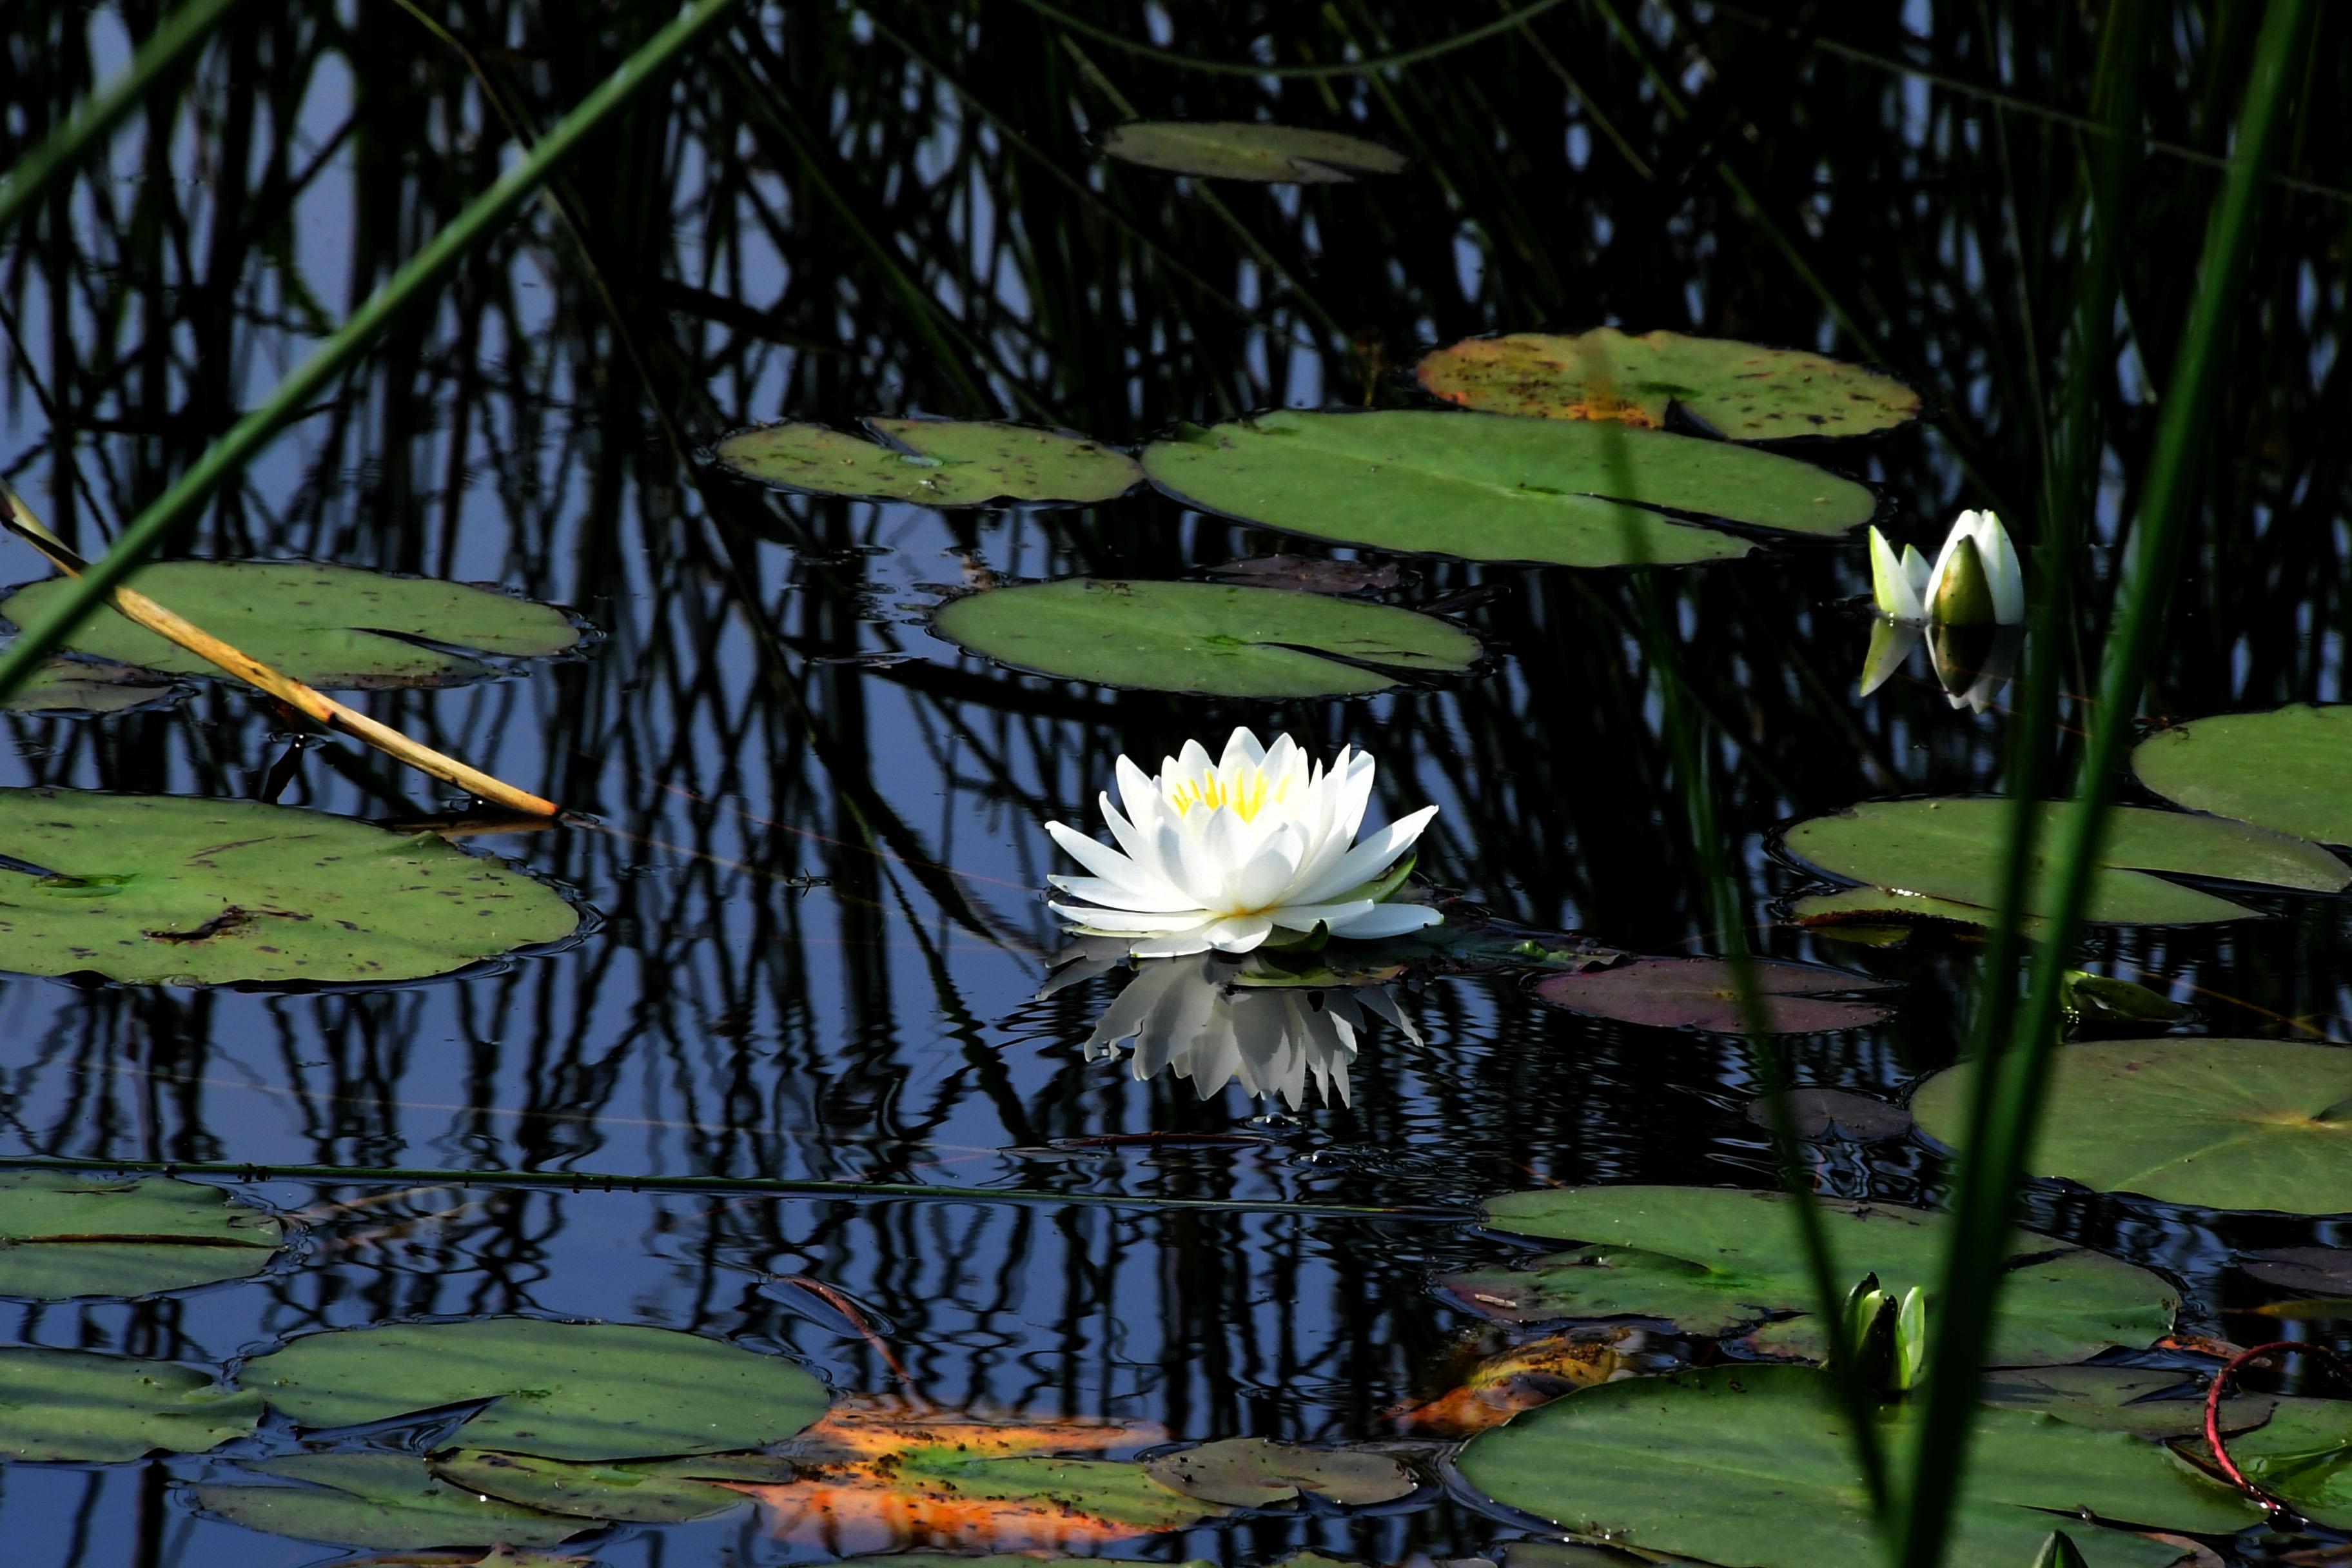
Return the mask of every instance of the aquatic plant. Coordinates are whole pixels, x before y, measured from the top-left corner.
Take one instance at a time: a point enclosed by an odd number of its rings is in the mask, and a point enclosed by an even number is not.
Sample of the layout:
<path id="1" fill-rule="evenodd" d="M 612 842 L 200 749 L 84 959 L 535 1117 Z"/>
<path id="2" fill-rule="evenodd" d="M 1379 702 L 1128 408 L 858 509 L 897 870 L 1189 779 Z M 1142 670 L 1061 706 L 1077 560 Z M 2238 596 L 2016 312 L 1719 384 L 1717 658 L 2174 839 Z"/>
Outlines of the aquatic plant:
<path id="1" fill-rule="evenodd" d="M 1879 611 L 1892 620 L 1914 624 L 2013 626 L 2023 622 L 2025 606 L 2021 571 L 2016 551 L 1997 515 L 1988 510 L 1965 510 L 1955 520 L 1932 566 L 1916 546 L 1906 545 L 1899 559 L 1884 535 L 1874 526 L 1869 532 L 1874 601 Z"/>

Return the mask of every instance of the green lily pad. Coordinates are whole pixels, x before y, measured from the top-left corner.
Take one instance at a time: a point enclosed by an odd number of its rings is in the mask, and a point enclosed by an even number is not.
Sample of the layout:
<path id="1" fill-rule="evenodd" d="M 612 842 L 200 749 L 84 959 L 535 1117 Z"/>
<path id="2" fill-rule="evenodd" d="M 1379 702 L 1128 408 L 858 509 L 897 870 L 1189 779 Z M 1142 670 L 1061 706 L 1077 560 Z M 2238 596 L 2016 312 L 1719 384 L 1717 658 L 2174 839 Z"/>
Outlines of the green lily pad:
<path id="1" fill-rule="evenodd" d="M 133 575 L 130 585 L 257 659 L 316 688 L 346 689 L 450 685 L 493 672 L 482 660 L 454 649 L 510 658 L 552 656 L 574 647 L 582 634 L 571 616 L 559 608 L 464 584 L 401 576 L 332 564 L 294 562 L 177 561 L 147 565 Z M 107 607 L 94 614 L 68 641 L 71 651 L 174 676 L 220 676 L 220 669 Z M 0 604 L 0 615 L 22 626 L 44 614 L 70 580 L 59 576 L 21 586 Z"/>
<path id="2" fill-rule="evenodd" d="M 1496 1500 L 1634 1549 L 1759 1568 L 1807 1568 L 1876 1562 L 1881 1554 L 1848 1424 L 1831 1376 L 1807 1367 L 1727 1366 L 1694 1373 L 1623 1380 L 1576 1392 L 1470 1440 L 1459 1462 L 1465 1480 Z M 2258 1521 L 2259 1510 L 2159 1447 L 2122 1433 L 2093 1430 L 2020 1411 L 1987 1409 L 1979 1414 L 1948 1555 L 1953 1563 L 2030 1563 L 2053 1526 L 2063 1523 L 2093 1568 L 2167 1568 L 2181 1547 L 2075 1521 L 2074 1510 L 2150 1529 L 2228 1534 Z M 1883 1453 L 1906 1456 L 1916 1443 L 1919 1401 L 1885 1405 L 1877 1415 Z"/>
<path id="3" fill-rule="evenodd" d="M 1271 183 L 1349 183 L 1360 174 L 1392 174 L 1405 167 L 1407 158 L 1379 143 L 1339 132 L 1255 122 L 1134 121 L 1114 127 L 1101 142 L 1104 153 L 1136 165 L 1194 176 Z"/>
<path id="4" fill-rule="evenodd" d="M 432 1474 L 461 1489 L 545 1512 L 604 1521 L 647 1523 L 683 1522 L 716 1515 L 747 1504 L 747 1495 L 700 1478 L 691 1458 L 633 1464 L 574 1463 L 526 1455 L 467 1449 L 431 1460 Z M 790 1460 L 755 1456 L 762 1462 L 750 1474 L 729 1474 L 725 1479 L 782 1482 L 795 1474 Z"/>
<path id="5" fill-rule="evenodd" d="M 2148 789 L 2184 806 L 2328 844 L 2352 845 L 2352 707 L 2297 704 L 2268 712 L 2226 715 L 2198 720 L 2151 734 L 2136 747 L 2132 756 L 2133 771 Z"/>
<path id="6" fill-rule="evenodd" d="M 1344 1506 L 1369 1506 L 1411 1495 L 1418 1486 L 1405 1468 L 1389 1456 L 1359 1450 L 1314 1448 L 1256 1438 L 1234 1438 L 1206 1443 L 1147 1460 L 1144 1468 L 1159 1482 L 1190 1497 L 1234 1507 L 1263 1508 L 1297 1500 L 1303 1493 L 1312 1493 Z"/>
<path id="7" fill-rule="evenodd" d="M 45 976 L 90 973 L 137 984 L 392 983 L 439 975 L 520 947 L 560 941 L 577 928 L 577 911 L 551 888 L 427 834 L 405 837 L 358 821 L 259 803 L 22 788 L 0 790 L 0 968 Z"/>
<path id="8" fill-rule="evenodd" d="M 436 1323 L 395 1324 L 307 1335 L 246 1364 L 241 1380 L 303 1427 L 326 1428 L 369 1423 L 474 1400 L 490 1401 L 457 1435 L 464 1447 L 575 1461 L 604 1461 L 747 1449 L 798 1432 L 822 1415 L 827 1400 L 816 1378 L 785 1360 L 689 1333 L 641 1326 L 578 1323 L 511 1317 Z"/>
<path id="9" fill-rule="evenodd" d="M 2176 1369 L 2086 1365 L 2008 1369 L 1989 1374 L 1984 1390 L 1985 1404 L 2001 1408 L 2039 1412 L 2071 1424 L 2161 1440 L 2202 1432 L 2205 1414 L 2204 1391 L 2198 1374 Z M 2224 1398 L 2221 1414 L 2225 1433 L 2252 1428 L 2266 1421 L 2276 1401 L 2273 1396 L 2239 1394 Z"/>
<path id="10" fill-rule="evenodd" d="M 1606 425 L 1534 421 L 1491 415 L 1407 410 L 1363 413 L 1276 412 L 1154 443 L 1144 452 L 1143 469 L 1156 485 L 1188 504 L 1287 531 L 1385 550 L 1487 560 L 1589 566 L 1683 563 L 1746 555 L 1752 542 L 1661 515 L 1660 508 L 1798 534 L 1834 536 L 1869 519 L 1876 502 L 1868 489 L 1789 458 L 1721 442 Z"/>
<path id="11" fill-rule="evenodd" d="M 1819 1359 L 1825 1352 L 1824 1336 L 1810 1313 L 1815 1302 L 1790 1200 L 1780 1193 L 1626 1184 L 1507 1194 L 1486 1205 L 1488 1225 L 1516 1234 L 1587 1242 L 1583 1248 L 1541 1259 L 1531 1269 L 1486 1269 L 1451 1276 L 1443 1282 L 1454 1297 L 1482 1313 L 1513 1321 L 1631 1316 L 1662 1319 L 1696 1335 L 1753 1331 L 1759 1351 Z M 2178 1299 L 2158 1276 L 2106 1256 L 2021 1230 L 2017 1233 L 1991 1359 L 1995 1364 L 2042 1364 L 2078 1360 L 2111 1346 L 2142 1347 L 2170 1331 Z M 1949 1228 L 1944 1215 L 1881 1205 L 1838 1203 L 1821 1205 L 1839 1279 L 1858 1279 L 1874 1271 L 1891 1295 L 1916 1286 L 1929 1291 L 1929 1321 Z"/>
<path id="12" fill-rule="evenodd" d="M 2230 1455 L 2249 1479 L 2283 1499 L 2316 1522 L 2340 1529 L 2352 1527 L 2352 1401 L 2273 1396 L 2269 1419 L 2254 1428 L 2225 1438 Z M 2197 1441 L 2183 1447 L 2201 1458 L 2210 1456 L 2199 1429 Z"/>
<path id="13" fill-rule="evenodd" d="M 59 658 L 40 665 L 19 689 L 0 705 L 0 710 L 15 712 L 98 716 L 127 711 L 168 701 L 182 689 L 175 681 L 149 670 L 107 661 Z"/>
<path id="14" fill-rule="evenodd" d="M 200 1453 L 253 1432 L 261 1412 L 261 1401 L 251 1394 L 223 1389 L 208 1373 L 173 1364 L 75 1351 L 26 1347 L 0 1350 L 0 1457 L 14 1459 L 102 1463 L 129 1461 L 157 1451 Z"/>
<path id="15" fill-rule="evenodd" d="M 1465 407 L 1493 413 L 1558 419 L 1609 419 L 1644 428 L 1661 426 L 1673 405 L 1733 440 L 1752 441 L 1806 436 L 1840 437 L 1889 428 L 1916 418 L 1921 404 L 1917 393 L 1888 377 L 1813 353 L 1658 331 L 1636 337 L 1602 326 L 1577 336 L 1524 333 L 1469 339 L 1433 351 L 1419 363 L 1418 378 L 1431 394 Z"/>
<path id="16" fill-rule="evenodd" d="M 1998 894 L 2010 802 L 1989 796 L 1867 802 L 1842 813 L 1801 822 L 1785 834 L 1786 848 L 1816 867 L 1893 895 L 1866 908 L 1897 913 L 1922 898 L 1936 901 L 1912 912 L 1990 923 Z M 2252 912 L 2231 900 L 2148 875 L 2164 872 L 2303 891 L 2335 892 L 2352 883 L 2352 867 L 2305 840 L 2242 824 L 2147 808 L 2118 807 L 2092 887 L 2089 919 L 2104 923 L 2192 923 L 2245 918 Z M 2053 856 L 2066 806 L 2046 804 L 2025 908 L 2044 916 L 2056 891 Z M 1849 900 L 1835 913 L 1857 912 Z"/>
<path id="17" fill-rule="evenodd" d="M 1360 694 L 1387 689 L 1401 679 L 1394 671 L 1458 674 L 1475 663 L 1484 651 L 1476 639 L 1447 621 L 1403 609 L 1324 595 L 1234 584 L 1068 579 L 1036 584 L 997 588 L 951 600 L 933 615 L 937 633 L 973 652 L 1019 668 L 1118 687 L 1254 698 L 1291 698 Z"/>
<path id="18" fill-rule="evenodd" d="M 452 1486 L 436 1478 L 421 1458 L 384 1453 L 318 1454 L 249 1462 L 246 1469 L 301 1484 L 291 1486 L 205 1484 L 193 1489 L 199 1507 L 250 1529 L 309 1541 L 395 1551 L 552 1545 L 600 1527 L 593 1519 L 551 1515 Z"/>
<path id="19" fill-rule="evenodd" d="M 2094 1188 L 2210 1208 L 2318 1215 L 2352 1214 L 2352 1048 L 2257 1039 L 2173 1038 L 2097 1042 L 2063 1047 L 2054 1057 L 2032 1171 Z M 1917 1090 L 1912 1108 L 1923 1131 L 1949 1144 L 1965 1124 L 1973 1068 L 1964 1064 L 1937 1074 Z"/>
<path id="20" fill-rule="evenodd" d="M 862 421 L 879 441 L 807 423 L 789 422 L 748 427 L 723 437 L 711 451 L 715 461 L 734 473 L 772 486 L 821 494 L 918 502 L 940 509 L 999 501 L 1088 503 L 1113 499 L 1134 486 L 1142 476 L 1136 461 L 1126 454 L 1087 438 L 1005 422 L 877 418 Z"/>
<path id="21" fill-rule="evenodd" d="M 1717 958 L 1643 958 L 1612 968 L 1549 976 L 1537 985 L 1536 994 L 1542 1001 L 1571 1012 L 1654 1027 L 1685 1027 L 1720 1033 L 1744 1033 L 1747 1026 L 1730 964 Z M 1786 963 L 1759 962 L 1751 965 L 1769 1033 L 1812 1033 L 1863 1027 L 1885 1020 L 1892 1009 L 1879 1004 L 1830 998 L 1824 993 L 1884 991 L 1895 988 L 1888 982 L 1834 970 Z"/>
<path id="22" fill-rule="evenodd" d="M 0 1297 L 53 1300 L 81 1297 L 134 1298 L 250 1276 L 265 1268 L 282 1239 L 278 1220 L 214 1187 L 165 1178 L 121 1181 L 43 1171 L 0 1172 Z"/>

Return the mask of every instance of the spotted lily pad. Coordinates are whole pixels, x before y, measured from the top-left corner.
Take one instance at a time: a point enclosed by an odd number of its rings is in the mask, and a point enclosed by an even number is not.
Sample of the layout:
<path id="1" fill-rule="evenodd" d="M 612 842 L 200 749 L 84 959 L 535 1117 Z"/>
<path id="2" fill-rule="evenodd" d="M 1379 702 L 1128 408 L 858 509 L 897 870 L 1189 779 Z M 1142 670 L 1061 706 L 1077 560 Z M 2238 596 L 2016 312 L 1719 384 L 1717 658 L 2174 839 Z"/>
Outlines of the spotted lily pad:
<path id="1" fill-rule="evenodd" d="M 492 1546 L 528 1547 L 551 1545 L 600 1527 L 593 1519 L 548 1514 L 448 1484 L 436 1478 L 422 1459 L 404 1455 L 373 1452 L 300 1454 L 247 1463 L 249 1471 L 299 1484 L 280 1486 L 205 1484 L 193 1489 L 199 1507 L 250 1529 L 310 1541 L 402 1552 Z"/>
<path id="2" fill-rule="evenodd" d="M 1685 1027 L 1720 1033 L 1743 1033 L 1747 1027 L 1730 963 L 1717 958 L 1643 958 L 1612 968 L 1549 976 L 1535 987 L 1539 999 L 1570 1012 L 1655 1027 Z M 1884 1020 L 1891 1010 L 1878 1004 L 1831 998 L 1827 994 L 1895 990 L 1891 983 L 1833 970 L 1788 963 L 1759 962 L 1751 966 L 1769 1033 L 1813 1033 L 1865 1026 Z"/>
<path id="3" fill-rule="evenodd" d="M 1645 428 L 1663 426 L 1670 406 L 1677 406 L 1733 440 L 1754 441 L 1804 436 L 1847 436 L 1893 427 L 1917 416 L 1918 394 L 1886 376 L 1810 353 L 1659 331 L 1636 337 L 1602 326 L 1577 336 L 1528 333 L 1469 339 L 1433 351 L 1419 363 L 1418 378 L 1431 394 L 1465 407 L 1512 416 L 1579 420 L 1607 419 Z"/>
<path id="4" fill-rule="evenodd" d="M 1842 813 L 1801 822 L 1786 832 L 1786 848 L 1825 871 L 1869 885 L 1885 896 L 1867 905 L 1873 911 L 1924 913 L 1935 918 L 1990 923 L 1998 895 L 2010 803 L 1988 796 L 1867 802 Z M 2243 824 L 2146 808 L 2118 807 L 2092 887 L 2089 919 L 2107 923 L 2190 923 L 2245 918 L 2251 911 L 2234 901 L 2150 875 L 2161 872 L 2302 891 L 2335 892 L 2352 883 L 2352 867 L 2307 841 Z M 2054 895 L 2053 854 L 2066 806 L 2046 804 L 2034 872 L 2027 891 L 2027 911 L 2044 916 Z"/>
<path id="5" fill-rule="evenodd" d="M 1779 454 L 1663 432 L 1420 409 L 1353 414 L 1284 411 L 1186 433 L 1148 447 L 1143 468 L 1156 485 L 1188 504 L 1291 532 L 1390 551 L 1579 566 L 1683 563 L 1745 555 L 1752 542 L 1664 515 L 1665 510 L 1802 535 L 1834 536 L 1869 519 L 1876 502 L 1866 488 Z"/>
<path id="6" fill-rule="evenodd" d="M 1185 1495 L 1234 1507 L 1268 1507 L 1297 1500 L 1303 1493 L 1311 1493 L 1344 1506 L 1368 1506 L 1411 1495 L 1417 1486 L 1405 1467 L 1388 1456 L 1359 1450 L 1314 1448 L 1256 1438 L 1234 1438 L 1207 1443 L 1152 1458 L 1144 1467 L 1156 1480 Z"/>
<path id="7" fill-rule="evenodd" d="M 1808 1568 L 1876 1562 L 1882 1553 L 1844 1410 L 1830 1374 L 1802 1367 L 1724 1366 L 1693 1373 L 1625 1380 L 1575 1393 L 1469 1441 L 1458 1466 L 1468 1483 L 1497 1500 L 1636 1550 L 1758 1568 Z M 2228 1534 L 2259 1521 L 2259 1510 L 2158 1446 L 2124 1433 L 2089 1429 L 2024 1411 L 1985 1409 L 1978 1415 L 1948 1552 L 1953 1563 L 2030 1563 L 2055 1522 L 2063 1522 L 2091 1568 L 2164 1568 L 2180 1557 L 2180 1546 L 2074 1521 L 2076 1510 L 2148 1529 Z M 1900 1457 L 1914 1451 L 1923 1406 L 1916 1400 L 1885 1405 L 1876 1414 L 1882 1452 Z"/>
<path id="8" fill-rule="evenodd" d="M 427 834 L 407 837 L 321 813 L 256 803 L 24 788 L 0 790 L 0 968 L 33 974 L 95 973 L 128 984 L 393 983 L 442 974 L 520 947 L 562 940 L 576 929 L 578 914 L 553 889 Z"/>
<path id="9" fill-rule="evenodd" d="M 2225 715 L 2198 720 L 2151 734 L 2134 750 L 2131 765 L 2141 782 L 2157 794 L 2182 805 L 2326 843 L 2352 846 L 2352 707 L 2297 704 L 2268 712 Z"/>
<path id="10" fill-rule="evenodd" d="M 582 632 L 562 609 L 472 585 L 305 562 L 177 561 L 150 564 L 134 574 L 129 584 L 219 638 L 299 681 L 327 689 L 449 685 L 492 673 L 478 655 L 517 658 L 553 656 L 574 647 Z M 219 668 L 108 608 L 96 612 L 68 641 L 69 650 L 172 676 L 218 676 Z M 0 615 L 22 626 L 44 614 L 70 580 L 58 576 L 22 586 L 0 603 Z"/>
<path id="11" fill-rule="evenodd" d="M 282 1238 L 279 1222 L 262 1211 L 234 1201 L 218 1188 L 165 1178 L 122 1181 L 44 1171 L 0 1172 L 0 1296 L 40 1300 L 95 1297 L 133 1298 L 252 1275 L 265 1268 Z"/>
<path id="12" fill-rule="evenodd" d="M 1475 638 L 1446 621 L 1397 607 L 1276 589 L 1218 584 L 1066 579 L 1045 584 L 997 588 L 950 600 L 932 618 L 938 634 L 976 653 L 1024 670 L 1127 688 L 1267 699 L 1367 694 L 1396 685 L 1402 672 L 1460 673 L 1484 651 Z"/>
<path id="13" fill-rule="evenodd" d="M 199 1453 L 251 1433 L 257 1426 L 262 1403 L 250 1394 L 222 1389 L 209 1373 L 174 1364 L 74 1351 L 28 1347 L 0 1350 L 0 1458 L 92 1463 L 129 1461 L 154 1452 Z"/>
<path id="14" fill-rule="evenodd" d="M 2352 1214 L 2352 1048 L 2257 1039 L 2169 1038 L 2101 1042 L 2063 1047 L 2055 1055 L 2032 1170 L 2095 1188 L 2210 1208 L 2324 1215 Z M 1912 1106 L 1923 1131 L 1950 1144 L 1965 1125 L 1973 1068 L 1964 1064 L 1937 1074 L 1919 1089 Z"/>
<path id="15" fill-rule="evenodd" d="M 326 1428 L 369 1423 L 467 1401 L 488 1401 L 457 1434 L 465 1447 L 574 1461 L 604 1461 L 744 1449 L 796 1433 L 822 1415 L 826 1398 L 817 1380 L 790 1362 L 693 1334 L 654 1328 L 508 1317 L 436 1323 L 395 1324 L 307 1335 L 247 1364 L 241 1381 L 303 1427 Z"/>
<path id="16" fill-rule="evenodd" d="M 100 715 L 121 712 L 167 701 L 182 690 L 178 683 L 155 672 L 108 661 L 60 658 L 38 666 L 22 687 L 0 705 L 5 711 L 49 714 Z"/>
<path id="17" fill-rule="evenodd" d="M 1100 143 L 1105 154 L 1141 166 L 1195 176 L 1272 183 L 1348 183 L 1360 174 L 1392 174 L 1405 167 L 1407 158 L 1379 143 L 1339 132 L 1256 122 L 1134 121 L 1114 127 Z"/>
<path id="18" fill-rule="evenodd" d="M 711 451 L 720 467 L 769 485 L 821 494 L 917 502 L 940 508 L 971 506 L 997 500 L 1087 503 L 1109 500 L 1134 487 L 1141 476 L 1136 461 L 1126 454 L 1085 437 L 1010 423 L 870 417 L 862 423 L 879 441 L 807 423 L 789 422 L 748 427 L 725 437 Z"/>
<path id="19" fill-rule="evenodd" d="M 1706 1188 L 1628 1185 L 1513 1194 L 1488 1202 L 1487 1222 L 1501 1231 L 1589 1243 L 1575 1251 L 1542 1258 L 1531 1268 L 1484 1268 L 1444 1280 L 1453 1296 L 1481 1313 L 1517 1322 L 1628 1316 L 1662 1319 L 1695 1334 L 1747 1333 L 1767 1353 L 1819 1358 L 1825 1341 L 1809 1314 L 1815 1302 L 1790 1200 L 1781 1194 Z M 1995 1364 L 2045 1364 L 2081 1359 L 2109 1346 L 2143 1347 L 2169 1331 L 2178 1300 L 2159 1277 L 2105 1256 L 2021 1230 L 2014 1240 L 1992 1358 Z M 1836 1203 L 1821 1207 L 1840 1279 L 1874 1272 L 1888 1291 L 1898 1296 L 1916 1285 L 1933 1292 L 1949 1237 L 1944 1215 L 1882 1205 Z"/>

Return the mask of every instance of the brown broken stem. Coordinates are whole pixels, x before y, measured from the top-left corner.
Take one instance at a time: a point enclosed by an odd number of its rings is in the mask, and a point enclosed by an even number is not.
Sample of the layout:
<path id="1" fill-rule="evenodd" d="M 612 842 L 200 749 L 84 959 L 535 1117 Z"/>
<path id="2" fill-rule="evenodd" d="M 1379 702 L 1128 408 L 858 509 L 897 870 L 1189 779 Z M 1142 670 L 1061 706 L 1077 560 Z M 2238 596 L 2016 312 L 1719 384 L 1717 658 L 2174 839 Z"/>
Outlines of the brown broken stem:
<path id="1" fill-rule="evenodd" d="M 248 656 L 133 589 L 122 586 L 111 594 L 112 606 L 127 618 L 293 708 L 330 730 L 353 737 L 420 771 L 454 784 L 476 797 L 518 813 L 544 818 L 561 816 L 560 805 L 509 784 L 426 746 Z M 0 485 L 0 524 L 35 546 L 60 571 L 79 577 L 89 563 L 39 522 L 13 491 Z"/>

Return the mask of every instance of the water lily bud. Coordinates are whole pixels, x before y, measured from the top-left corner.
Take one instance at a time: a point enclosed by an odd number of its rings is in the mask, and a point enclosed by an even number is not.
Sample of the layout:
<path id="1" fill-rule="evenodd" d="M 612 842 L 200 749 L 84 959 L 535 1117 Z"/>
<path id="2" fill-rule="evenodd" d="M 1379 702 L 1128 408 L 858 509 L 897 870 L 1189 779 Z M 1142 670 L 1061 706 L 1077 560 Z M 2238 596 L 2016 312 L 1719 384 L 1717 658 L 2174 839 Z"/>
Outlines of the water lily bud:
<path id="1" fill-rule="evenodd" d="M 2088 1568 L 2085 1560 L 2068 1536 L 2061 1531 L 2053 1531 L 2044 1543 L 2033 1564 L 2033 1568 Z"/>
<path id="2" fill-rule="evenodd" d="M 1969 626 L 1997 625 L 1997 611 L 1991 583 L 1975 540 L 1963 537 L 1951 542 L 1938 568 L 1927 608 L 1930 619 L 1943 625 Z"/>

